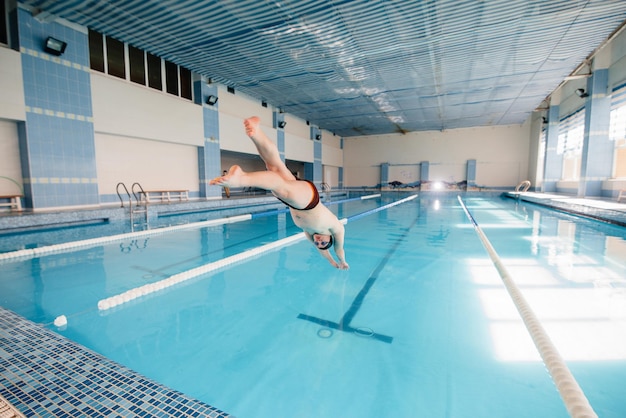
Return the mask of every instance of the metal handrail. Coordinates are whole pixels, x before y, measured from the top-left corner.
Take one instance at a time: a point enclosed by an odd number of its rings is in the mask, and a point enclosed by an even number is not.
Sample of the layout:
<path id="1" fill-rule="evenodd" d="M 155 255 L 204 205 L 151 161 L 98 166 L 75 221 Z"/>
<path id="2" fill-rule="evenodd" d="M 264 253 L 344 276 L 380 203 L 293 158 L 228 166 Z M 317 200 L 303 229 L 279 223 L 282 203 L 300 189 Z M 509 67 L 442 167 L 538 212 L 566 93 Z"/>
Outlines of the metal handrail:
<path id="1" fill-rule="evenodd" d="M 131 186 L 131 190 L 136 200 L 138 205 L 141 205 L 142 197 L 140 196 L 146 197 L 145 191 L 144 190 L 141 185 L 137 182 L 136 182 Z M 137 186 L 139 190 L 136 193 L 135 188 Z M 137 193 L 139 193 L 139 197 L 138 198 Z M 146 200 L 146 205 L 147 203 L 147 198 Z"/>
<path id="2" fill-rule="evenodd" d="M 120 188 L 120 186 L 122 186 L 128 197 L 131 208 L 132 211 L 132 203 L 131 199 L 130 194 L 127 188 L 123 182 L 119 182 L 116 187 L 116 192 L 121 202 L 121 207 L 124 207 L 124 202 L 119 190 Z"/>
<path id="3" fill-rule="evenodd" d="M 132 200 L 129 192 L 127 188 L 123 182 L 119 182 L 116 187 L 116 191 L 121 202 L 121 206 L 123 209 L 124 205 L 124 204 L 123 200 L 119 191 L 120 186 L 122 186 L 128 197 L 130 211 L 130 219 L 131 231 L 134 231 L 134 222 L 133 213 Z"/>

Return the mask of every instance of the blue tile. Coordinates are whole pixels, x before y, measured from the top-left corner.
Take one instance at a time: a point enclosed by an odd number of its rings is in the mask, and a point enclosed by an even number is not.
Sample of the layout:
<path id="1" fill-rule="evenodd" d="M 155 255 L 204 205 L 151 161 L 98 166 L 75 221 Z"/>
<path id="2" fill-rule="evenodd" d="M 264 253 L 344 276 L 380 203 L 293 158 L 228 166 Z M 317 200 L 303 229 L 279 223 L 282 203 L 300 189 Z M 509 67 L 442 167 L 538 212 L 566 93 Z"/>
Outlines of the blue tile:
<path id="1" fill-rule="evenodd" d="M 229 416 L 206 404 L 167 388 L 64 338 L 9 311 L 0 307 L 0 370 L 13 369 L 11 373 L 0 373 L 0 394 L 17 407 L 26 416 L 119 416 L 212 416 L 216 410 L 219 416 Z M 55 374 L 61 372 L 60 377 Z"/>

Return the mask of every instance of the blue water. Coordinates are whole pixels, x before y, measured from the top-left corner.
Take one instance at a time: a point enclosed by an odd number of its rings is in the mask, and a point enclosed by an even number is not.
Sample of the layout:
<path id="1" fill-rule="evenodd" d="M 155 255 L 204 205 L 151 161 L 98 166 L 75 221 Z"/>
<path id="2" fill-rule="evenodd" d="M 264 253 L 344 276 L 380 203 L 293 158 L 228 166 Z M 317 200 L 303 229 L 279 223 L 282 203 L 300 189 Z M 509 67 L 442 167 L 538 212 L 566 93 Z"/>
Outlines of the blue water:
<path id="1" fill-rule="evenodd" d="M 96 307 L 99 300 L 299 232 L 286 214 L 215 227 L 182 231 L 0 265 L 0 304 L 171 387 L 198 398 L 240 418 L 286 417 L 568 417 L 566 410 L 494 268 L 455 196 L 422 197 L 347 223 L 346 252 L 350 271 L 335 270 L 304 240 L 101 313 Z M 626 230 L 505 199 L 465 198 L 465 202 L 544 325 L 600 417 L 625 417 L 626 401 L 622 389 L 626 371 Z M 341 217 L 351 217 L 398 199 L 386 197 L 330 207 Z M 67 315 L 68 327 L 59 330 L 50 323 L 59 315 Z"/>

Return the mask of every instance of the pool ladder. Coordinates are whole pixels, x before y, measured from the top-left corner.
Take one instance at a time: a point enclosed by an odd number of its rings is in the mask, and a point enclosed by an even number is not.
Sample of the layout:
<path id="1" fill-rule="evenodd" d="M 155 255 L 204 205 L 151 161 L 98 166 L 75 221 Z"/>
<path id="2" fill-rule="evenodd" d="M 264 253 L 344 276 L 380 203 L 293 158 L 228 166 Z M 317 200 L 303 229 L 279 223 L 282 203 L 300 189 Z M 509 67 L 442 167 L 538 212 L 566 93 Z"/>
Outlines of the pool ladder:
<path id="1" fill-rule="evenodd" d="M 121 207 L 124 208 L 124 200 L 120 192 L 122 188 L 128 197 L 131 231 L 133 232 L 136 225 L 134 215 L 144 213 L 144 224 L 146 229 L 149 229 L 148 216 L 147 200 L 143 198 L 145 193 L 141 185 L 137 182 L 133 183 L 131 187 L 131 191 L 137 203 L 135 208 L 133 208 L 133 203 L 130 192 L 123 182 L 119 182 L 116 187 L 116 191 L 121 203 Z"/>
<path id="2" fill-rule="evenodd" d="M 324 201 L 330 201 L 331 199 L 331 192 L 332 188 L 331 187 L 328 183 L 324 182 L 322 182 L 321 185 L 322 191 L 324 194 Z"/>

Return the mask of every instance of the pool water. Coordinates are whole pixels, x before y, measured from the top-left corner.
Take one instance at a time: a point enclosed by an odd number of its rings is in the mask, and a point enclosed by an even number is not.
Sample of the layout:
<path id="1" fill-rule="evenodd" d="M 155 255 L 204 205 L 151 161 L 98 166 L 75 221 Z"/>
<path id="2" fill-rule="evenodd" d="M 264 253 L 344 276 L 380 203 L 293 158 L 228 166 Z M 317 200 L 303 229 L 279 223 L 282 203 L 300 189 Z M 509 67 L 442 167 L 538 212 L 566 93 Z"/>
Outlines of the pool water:
<path id="1" fill-rule="evenodd" d="M 346 252 L 350 271 L 335 270 L 304 240 L 104 311 L 97 309 L 99 300 L 300 232 L 286 213 L 243 222 L 177 232 L 1 264 L 0 304 L 143 374 L 241 418 L 288 417 L 483 417 L 565 417 L 569 416 L 492 263 L 454 195 L 420 198 L 347 222 Z M 539 318 L 600 417 L 625 417 L 626 401 L 622 389 L 626 368 L 626 230 L 506 199 L 463 198 Z M 399 198 L 383 197 L 330 207 L 342 218 L 351 218 Z M 69 325 L 60 329 L 51 324 L 58 315 L 66 315 Z"/>

